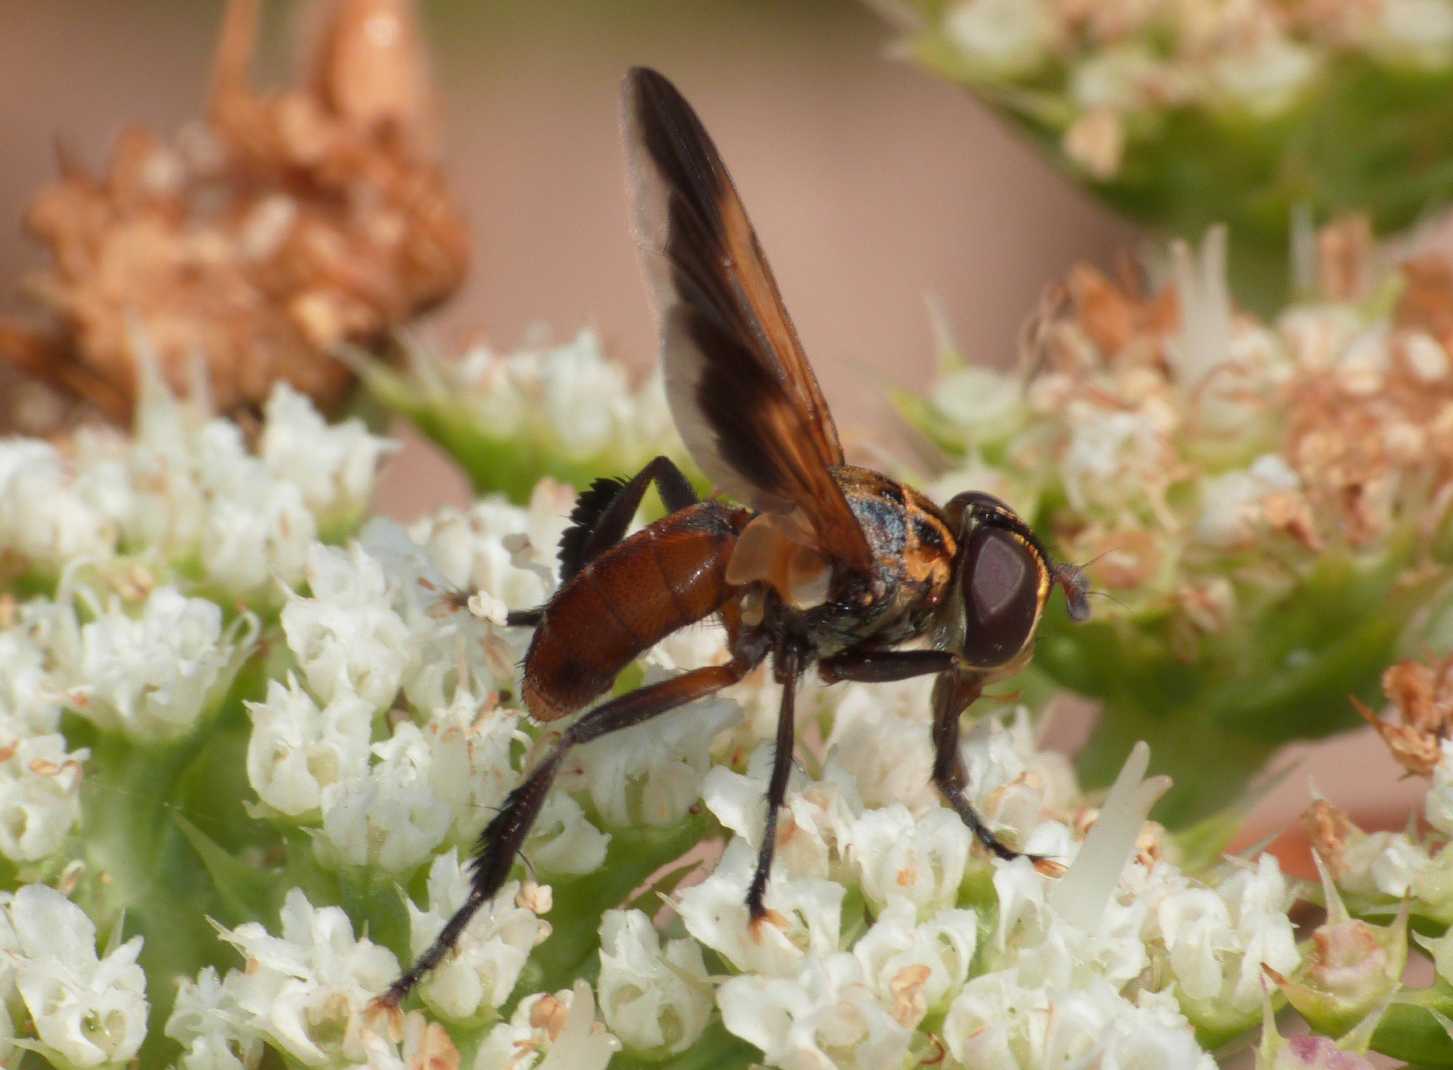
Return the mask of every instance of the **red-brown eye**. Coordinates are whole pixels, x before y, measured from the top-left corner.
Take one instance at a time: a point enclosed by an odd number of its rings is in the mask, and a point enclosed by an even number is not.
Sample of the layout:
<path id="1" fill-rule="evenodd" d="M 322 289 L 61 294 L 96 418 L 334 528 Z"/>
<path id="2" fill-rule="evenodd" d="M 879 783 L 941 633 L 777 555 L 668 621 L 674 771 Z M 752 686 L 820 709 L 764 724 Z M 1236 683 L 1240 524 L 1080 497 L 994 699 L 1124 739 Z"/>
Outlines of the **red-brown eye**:
<path id="1" fill-rule="evenodd" d="M 977 668 L 993 668 L 1007 663 L 1017 656 L 1032 637 L 1039 616 L 1045 590 L 1042 566 L 1031 548 L 1011 532 L 989 525 L 981 525 L 972 532 L 966 548 L 961 582 L 965 613 L 964 658 Z"/>

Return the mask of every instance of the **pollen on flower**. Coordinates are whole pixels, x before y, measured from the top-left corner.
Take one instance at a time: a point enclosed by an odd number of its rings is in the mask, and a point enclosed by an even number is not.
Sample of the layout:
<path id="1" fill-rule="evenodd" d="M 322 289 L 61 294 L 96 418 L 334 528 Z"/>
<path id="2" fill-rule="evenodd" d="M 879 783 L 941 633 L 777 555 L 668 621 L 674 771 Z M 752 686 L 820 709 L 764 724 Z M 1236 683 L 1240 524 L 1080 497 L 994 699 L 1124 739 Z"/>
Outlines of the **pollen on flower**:
<path id="1" fill-rule="evenodd" d="M 531 995 L 521 1001 L 509 1021 L 494 1026 L 486 1036 L 475 1057 L 474 1070 L 553 1070 L 557 1067 L 575 1070 L 604 1070 L 622 1043 L 595 1018 L 595 1000 L 589 985 L 581 979 L 570 989 Z"/>
<path id="2" fill-rule="evenodd" d="M 890 984 L 893 1000 L 892 1014 L 900 1024 L 911 1027 L 921 1020 L 925 1012 L 923 993 L 926 983 L 932 975 L 931 968 L 920 963 L 904 967 L 894 974 Z"/>
<path id="3" fill-rule="evenodd" d="M 1342 856 L 1353 828 L 1348 815 L 1326 799 L 1316 798 L 1304 812 L 1301 819 L 1311 847 L 1329 868 L 1334 875 L 1340 877 L 1343 867 Z"/>

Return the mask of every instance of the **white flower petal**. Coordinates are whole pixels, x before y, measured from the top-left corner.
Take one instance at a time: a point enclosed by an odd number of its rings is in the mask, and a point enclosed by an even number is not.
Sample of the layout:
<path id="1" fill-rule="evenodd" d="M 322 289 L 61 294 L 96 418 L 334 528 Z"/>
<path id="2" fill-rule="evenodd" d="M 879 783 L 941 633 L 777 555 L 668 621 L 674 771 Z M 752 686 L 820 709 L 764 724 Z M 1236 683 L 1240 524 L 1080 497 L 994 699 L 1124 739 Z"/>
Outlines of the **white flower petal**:
<path id="1" fill-rule="evenodd" d="M 793 976 L 799 971 L 804 954 L 826 954 L 838 948 L 845 888 L 834 882 L 816 878 L 800 878 L 776 869 L 768 883 L 765 898 L 767 918 L 757 925 L 750 924 L 744 899 L 756 861 L 756 851 L 744 839 L 734 837 L 711 876 L 679 894 L 677 908 L 688 932 L 699 942 L 721 954 L 740 970 L 771 976 Z"/>
<path id="2" fill-rule="evenodd" d="M 805 1070 L 868 1070 L 901 1065 L 907 1055 L 913 1032 L 898 1022 L 878 1001 L 864 978 L 858 961 L 848 953 L 834 953 L 823 956 L 809 954 L 794 977 L 741 976 L 728 979 L 717 993 L 725 1028 L 762 1050 L 768 1066 Z"/>
<path id="3" fill-rule="evenodd" d="M 598 985 L 601 1007 L 606 1024 L 628 1049 L 655 1058 L 686 1051 L 707 1027 L 713 1005 L 713 993 L 698 944 L 684 938 L 667 942 L 664 948 L 648 917 L 639 911 L 611 910 L 603 916 L 601 926 L 601 970 Z"/>
<path id="4" fill-rule="evenodd" d="M 134 1057 L 145 1035 L 147 1011 L 145 976 L 136 961 L 142 946 L 141 937 L 134 937 L 102 959 L 96 955 L 94 925 L 81 909 L 50 887 L 32 884 L 23 886 L 7 902 L 8 915 L 17 942 L 16 987 L 32 1019 L 42 1054 L 60 1065 L 87 1067 L 125 1063 Z"/>
<path id="5" fill-rule="evenodd" d="M 259 1035 L 288 1056 L 306 1065 L 364 1059 L 368 1004 L 398 975 L 399 965 L 393 953 L 364 939 L 355 939 L 349 919 L 339 907 L 315 908 L 297 888 L 288 891 L 281 913 L 281 936 L 272 936 L 257 922 L 219 931 L 222 938 L 235 947 L 247 963 L 246 970 L 230 970 L 223 982 L 237 1008 L 236 1032 Z"/>

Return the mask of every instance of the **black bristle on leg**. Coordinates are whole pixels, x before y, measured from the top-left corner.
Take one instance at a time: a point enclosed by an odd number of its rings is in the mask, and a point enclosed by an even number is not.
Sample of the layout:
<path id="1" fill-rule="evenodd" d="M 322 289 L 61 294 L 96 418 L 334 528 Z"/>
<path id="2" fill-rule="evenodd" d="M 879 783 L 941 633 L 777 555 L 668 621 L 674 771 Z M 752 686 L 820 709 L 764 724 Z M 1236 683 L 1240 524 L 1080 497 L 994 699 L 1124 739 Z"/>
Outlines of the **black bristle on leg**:
<path id="1" fill-rule="evenodd" d="M 578 497 L 571 515 L 571 525 L 562 535 L 557 553 L 562 582 L 569 580 L 600 554 L 623 539 L 648 486 L 654 483 L 667 512 L 675 512 L 699 501 L 689 481 L 677 466 L 667 456 L 659 455 L 650 461 L 629 481 L 616 478 L 599 478 Z"/>
<path id="2" fill-rule="evenodd" d="M 566 730 L 554 748 L 509 795 L 481 835 L 477 853 L 471 865 L 471 888 L 464 904 L 451 916 L 432 945 L 375 1001 L 381 1008 L 397 1008 L 422 978 L 451 951 L 475 914 L 498 893 L 506 880 L 570 748 L 645 721 L 734 684 L 762 660 L 763 650 L 739 649 L 727 664 L 693 670 L 617 697 L 586 713 Z"/>
<path id="3" fill-rule="evenodd" d="M 628 481 L 618 477 L 603 477 L 596 480 L 578 496 L 570 516 L 571 525 L 561 534 L 557 555 L 562 577 L 568 578 L 578 573 L 588 560 L 587 551 L 600 518 L 628 485 Z"/>

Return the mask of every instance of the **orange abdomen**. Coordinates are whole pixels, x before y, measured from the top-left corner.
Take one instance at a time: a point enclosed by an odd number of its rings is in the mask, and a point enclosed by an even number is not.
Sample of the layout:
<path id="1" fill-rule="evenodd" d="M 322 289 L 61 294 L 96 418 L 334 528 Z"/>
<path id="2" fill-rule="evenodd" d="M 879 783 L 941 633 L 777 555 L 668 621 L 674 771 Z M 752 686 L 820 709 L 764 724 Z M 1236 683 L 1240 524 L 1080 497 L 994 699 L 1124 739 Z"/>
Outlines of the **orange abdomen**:
<path id="1" fill-rule="evenodd" d="M 740 530 L 752 513 L 705 501 L 670 514 L 601 554 L 565 583 L 546 606 L 524 661 L 524 700 L 536 720 L 548 721 L 569 715 L 609 689 L 620 670 L 665 636 L 719 610 L 735 589 L 726 583 L 725 571 Z"/>

